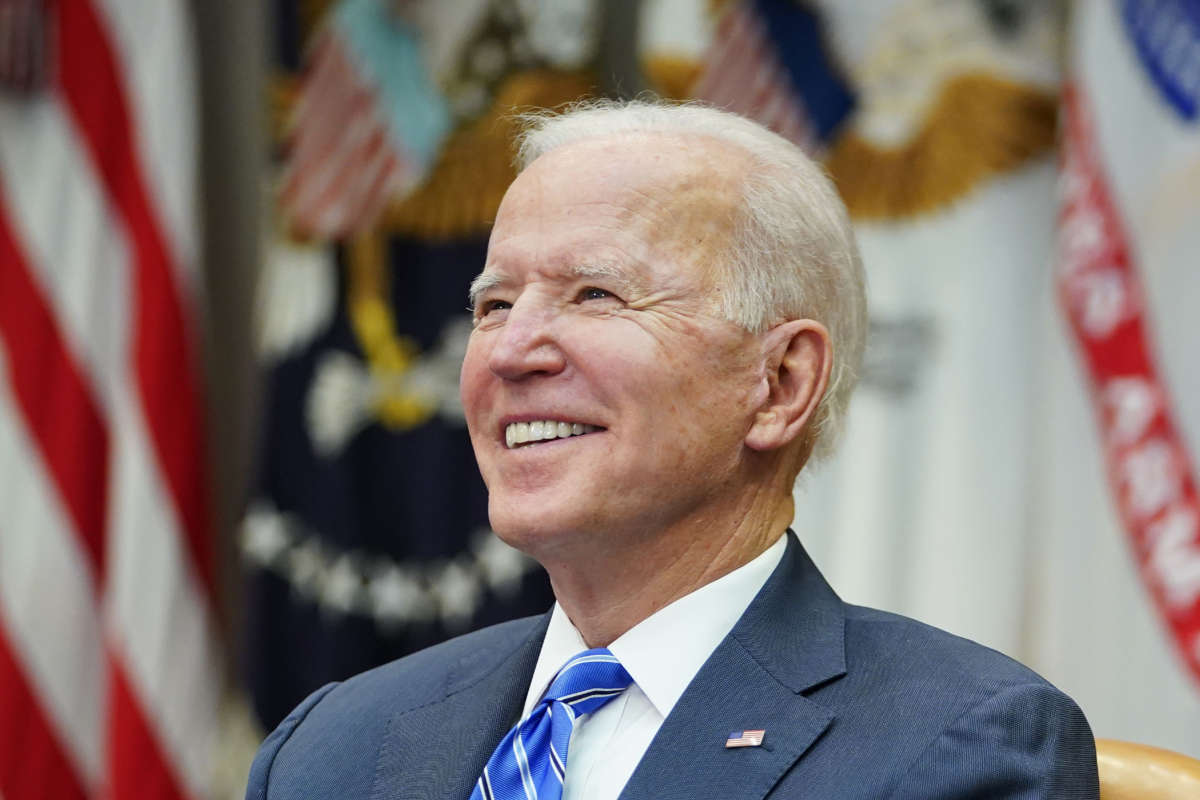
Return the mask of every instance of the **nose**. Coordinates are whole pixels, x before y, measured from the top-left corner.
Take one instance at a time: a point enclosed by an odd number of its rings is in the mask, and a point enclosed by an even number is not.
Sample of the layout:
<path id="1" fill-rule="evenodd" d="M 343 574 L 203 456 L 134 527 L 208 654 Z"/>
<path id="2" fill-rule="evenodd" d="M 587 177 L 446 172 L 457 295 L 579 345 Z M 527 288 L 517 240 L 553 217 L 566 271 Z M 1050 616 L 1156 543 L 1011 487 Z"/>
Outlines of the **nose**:
<path id="1" fill-rule="evenodd" d="M 558 374 L 566 367 L 566 360 L 557 337 L 559 318 L 554 311 L 523 295 L 509 310 L 503 324 L 490 334 L 493 338 L 486 362 L 492 373 L 506 380 L 521 380 L 533 376 Z"/>

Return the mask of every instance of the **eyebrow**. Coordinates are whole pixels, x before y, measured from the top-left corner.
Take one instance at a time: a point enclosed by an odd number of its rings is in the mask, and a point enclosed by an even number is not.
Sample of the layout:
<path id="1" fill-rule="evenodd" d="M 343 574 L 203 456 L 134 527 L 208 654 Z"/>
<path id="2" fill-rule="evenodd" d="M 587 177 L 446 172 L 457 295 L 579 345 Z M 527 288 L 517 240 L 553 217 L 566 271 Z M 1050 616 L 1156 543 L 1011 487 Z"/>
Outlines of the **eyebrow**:
<path id="1" fill-rule="evenodd" d="M 469 308 L 474 309 L 480 296 L 486 292 L 503 283 L 504 279 L 499 274 L 495 273 L 482 272 L 472 280 L 469 288 L 468 295 Z"/>
<path id="2" fill-rule="evenodd" d="M 570 266 L 566 271 L 569 278 L 575 280 L 603 279 L 617 283 L 624 289 L 636 288 L 640 285 L 631 280 L 627 271 L 608 263 L 598 262 Z M 481 295 L 509 281 L 501 272 L 481 272 L 471 283 L 468 295 L 470 307 L 474 308 Z"/>

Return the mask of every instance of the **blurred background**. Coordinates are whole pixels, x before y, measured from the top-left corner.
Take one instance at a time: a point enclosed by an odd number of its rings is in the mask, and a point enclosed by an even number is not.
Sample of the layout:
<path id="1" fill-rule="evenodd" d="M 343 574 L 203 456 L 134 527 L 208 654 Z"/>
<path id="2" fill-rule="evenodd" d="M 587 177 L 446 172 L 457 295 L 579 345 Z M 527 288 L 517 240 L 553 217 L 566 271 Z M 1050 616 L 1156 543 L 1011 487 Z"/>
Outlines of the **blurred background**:
<path id="1" fill-rule="evenodd" d="M 1200 513 L 1195 480 L 1200 427 L 1200 0 L 640 0 L 0 0 L 0 798 L 239 798 L 255 746 L 309 691 L 477 626 L 546 609 L 552 600 L 542 571 L 492 536 L 456 390 L 467 331 L 466 284 L 481 269 L 490 220 L 511 177 L 512 112 L 594 96 L 656 95 L 705 101 L 755 118 L 797 142 L 827 167 L 855 220 L 870 282 L 871 330 L 866 366 L 840 453 L 798 482 L 795 529 L 844 599 L 907 614 L 992 646 L 1030 665 L 1079 701 L 1097 733 L 1200 755 Z"/>

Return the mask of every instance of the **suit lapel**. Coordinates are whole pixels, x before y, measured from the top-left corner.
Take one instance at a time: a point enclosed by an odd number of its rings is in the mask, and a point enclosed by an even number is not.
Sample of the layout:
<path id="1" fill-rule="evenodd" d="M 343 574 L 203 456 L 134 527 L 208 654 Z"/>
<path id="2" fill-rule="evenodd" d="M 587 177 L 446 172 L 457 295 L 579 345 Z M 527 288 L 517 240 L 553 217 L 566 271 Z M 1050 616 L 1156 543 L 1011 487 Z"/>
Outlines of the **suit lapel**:
<path id="1" fill-rule="evenodd" d="M 509 652 L 478 652 L 470 654 L 449 671 L 445 696 L 434 703 L 398 712 L 391 720 L 378 759 L 372 800 L 426 800 L 430 798 L 467 799 L 493 750 L 519 717 L 549 619 L 548 613 L 535 624 L 530 635 Z"/>
<path id="2" fill-rule="evenodd" d="M 699 797 L 719 797 L 731 800 L 761 800 L 832 722 L 834 714 L 801 694 L 805 691 L 845 674 L 844 619 L 840 601 L 822 578 L 791 531 L 787 549 L 778 568 L 734 628 L 701 669 L 666 720 L 621 795 L 621 800 L 670 800 Z M 729 733 L 747 729 L 765 729 L 763 744 L 757 747 L 725 748 Z"/>

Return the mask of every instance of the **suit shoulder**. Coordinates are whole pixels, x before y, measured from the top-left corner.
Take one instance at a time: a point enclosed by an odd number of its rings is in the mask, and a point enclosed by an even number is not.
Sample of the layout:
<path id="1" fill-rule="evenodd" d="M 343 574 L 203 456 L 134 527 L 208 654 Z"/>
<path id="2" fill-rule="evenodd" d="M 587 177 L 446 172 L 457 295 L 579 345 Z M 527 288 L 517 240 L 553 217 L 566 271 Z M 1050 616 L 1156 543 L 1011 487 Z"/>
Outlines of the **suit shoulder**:
<path id="1" fill-rule="evenodd" d="M 436 702 L 458 689 L 464 689 L 481 679 L 531 639 L 538 629 L 540 618 L 533 617 L 501 624 L 469 633 L 320 689 L 300 704 L 264 743 L 254 761 L 246 798 L 291 797 L 348 797 L 368 795 L 380 747 L 391 719 L 398 714 Z"/>
<path id="2" fill-rule="evenodd" d="M 342 683 L 327 699 L 335 702 L 346 696 L 361 694 L 374 697 L 382 693 L 392 696 L 399 690 L 402 696 L 418 700 L 443 692 L 448 679 L 459 669 L 486 672 L 487 661 L 500 662 L 534 633 L 542 617 L 535 616 L 502 623 L 462 635 L 359 674 Z"/>
<path id="3" fill-rule="evenodd" d="M 1034 671 L 996 650 L 906 617 L 872 609 L 846 605 L 844 612 L 845 675 L 813 691 L 808 697 L 837 713 L 832 733 L 822 744 L 819 758 L 837 770 L 869 753 L 861 774 L 875 774 L 881 781 L 873 796 L 906 798 L 1006 796 L 1014 785 L 1038 786 L 1035 797 L 1095 798 L 1095 755 L 1088 721 L 1075 703 Z"/>
<path id="4" fill-rule="evenodd" d="M 974 641 L 904 616 L 866 607 L 846 605 L 846 643 L 848 660 L 875 660 L 884 652 L 894 669 L 917 677 L 924 676 L 931 680 L 950 681 L 950 687 L 961 684 L 962 689 L 976 685 L 987 694 L 1006 687 L 1025 684 L 1050 686 L 1048 682 L 1034 671 L 1007 655 Z"/>

